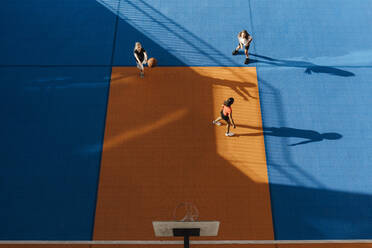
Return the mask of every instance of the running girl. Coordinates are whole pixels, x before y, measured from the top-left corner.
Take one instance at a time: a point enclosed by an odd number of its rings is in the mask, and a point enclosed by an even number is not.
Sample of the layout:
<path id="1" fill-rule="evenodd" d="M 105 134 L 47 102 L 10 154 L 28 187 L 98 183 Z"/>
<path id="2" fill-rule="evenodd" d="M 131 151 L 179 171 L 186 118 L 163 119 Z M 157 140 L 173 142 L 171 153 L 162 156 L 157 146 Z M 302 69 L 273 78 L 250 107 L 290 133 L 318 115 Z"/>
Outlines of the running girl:
<path id="1" fill-rule="evenodd" d="M 232 115 L 232 110 L 231 106 L 234 102 L 234 98 L 230 97 L 230 98 L 226 100 L 222 106 L 220 113 L 220 115 L 217 119 L 213 121 L 213 124 L 220 126 L 221 125 L 220 120 L 225 120 L 227 123 L 227 129 L 225 135 L 229 137 L 233 136 L 235 134 L 231 132 L 230 133 L 230 129 L 231 123 L 235 129 L 236 127 Z"/>

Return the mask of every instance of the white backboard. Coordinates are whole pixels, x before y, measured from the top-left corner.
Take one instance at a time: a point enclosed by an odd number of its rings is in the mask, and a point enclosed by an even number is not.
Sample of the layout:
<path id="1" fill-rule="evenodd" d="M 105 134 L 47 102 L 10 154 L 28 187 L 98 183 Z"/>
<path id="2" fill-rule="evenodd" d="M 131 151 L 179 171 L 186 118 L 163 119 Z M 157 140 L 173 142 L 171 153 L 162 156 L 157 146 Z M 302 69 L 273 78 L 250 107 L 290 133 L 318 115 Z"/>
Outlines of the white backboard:
<path id="1" fill-rule="evenodd" d="M 218 221 L 195 221 L 191 222 L 177 221 L 152 221 L 155 234 L 155 236 L 164 237 L 168 237 L 173 236 L 173 229 L 178 228 L 182 229 L 189 228 L 200 228 L 200 236 L 217 236 L 220 222 Z"/>

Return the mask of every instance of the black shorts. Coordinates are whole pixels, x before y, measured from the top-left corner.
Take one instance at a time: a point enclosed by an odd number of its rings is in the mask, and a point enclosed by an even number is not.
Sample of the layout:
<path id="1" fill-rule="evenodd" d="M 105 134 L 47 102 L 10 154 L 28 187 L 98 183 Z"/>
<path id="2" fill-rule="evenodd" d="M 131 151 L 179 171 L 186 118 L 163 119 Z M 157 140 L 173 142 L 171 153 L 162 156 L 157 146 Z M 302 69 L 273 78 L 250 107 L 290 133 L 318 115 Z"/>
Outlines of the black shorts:
<path id="1" fill-rule="evenodd" d="M 221 114 L 221 118 L 227 122 L 230 123 L 230 121 L 229 116 L 224 115 L 222 109 L 220 113 Z"/>

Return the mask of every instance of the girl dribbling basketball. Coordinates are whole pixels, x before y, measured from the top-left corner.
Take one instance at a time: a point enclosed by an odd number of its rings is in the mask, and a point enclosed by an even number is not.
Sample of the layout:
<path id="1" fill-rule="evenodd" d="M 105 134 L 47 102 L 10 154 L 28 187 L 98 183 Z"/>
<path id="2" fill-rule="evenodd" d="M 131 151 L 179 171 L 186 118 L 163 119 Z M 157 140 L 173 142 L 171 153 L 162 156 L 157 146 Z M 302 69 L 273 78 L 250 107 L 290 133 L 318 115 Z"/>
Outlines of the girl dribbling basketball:
<path id="1" fill-rule="evenodd" d="M 143 78 L 144 76 L 144 65 L 145 63 L 146 65 L 148 56 L 146 51 L 142 46 L 140 42 L 136 42 L 135 44 L 134 51 L 134 55 L 137 65 L 137 67 L 140 71 L 140 77 Z"/>

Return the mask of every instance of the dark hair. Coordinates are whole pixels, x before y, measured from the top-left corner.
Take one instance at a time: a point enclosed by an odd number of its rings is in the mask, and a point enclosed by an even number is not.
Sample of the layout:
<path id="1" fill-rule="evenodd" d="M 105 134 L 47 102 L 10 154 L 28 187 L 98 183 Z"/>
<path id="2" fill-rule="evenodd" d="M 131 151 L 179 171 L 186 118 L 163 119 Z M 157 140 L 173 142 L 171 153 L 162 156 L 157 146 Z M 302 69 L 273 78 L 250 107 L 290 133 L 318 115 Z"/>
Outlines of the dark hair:
<path id="1" fill-rule="evenodd" d="M 247 39 L 249 35 L 249 34 L 246 30 L 242 30 L 239 35 L 240 37 L 242 33 L 243 34 L 244 33 Z"/>
<path id="2" fill-rule="evenodd" d="M 225 101 L 224 100 L 224 105 L 230 107 L 234 102 L 234 98 L 230 97 L 230 98 Z"/>

